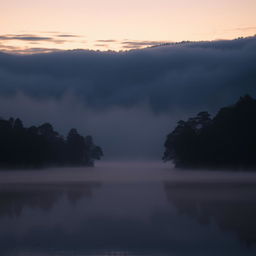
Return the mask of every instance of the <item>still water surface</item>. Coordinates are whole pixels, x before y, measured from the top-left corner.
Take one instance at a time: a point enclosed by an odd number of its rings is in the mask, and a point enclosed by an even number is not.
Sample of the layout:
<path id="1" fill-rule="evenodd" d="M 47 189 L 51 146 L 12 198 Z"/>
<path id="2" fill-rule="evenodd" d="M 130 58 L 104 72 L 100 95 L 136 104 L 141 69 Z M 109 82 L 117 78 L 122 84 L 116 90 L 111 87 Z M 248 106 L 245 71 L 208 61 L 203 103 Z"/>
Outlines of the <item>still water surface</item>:
<path id="1" fill-rule="evenodd" d="M 0 256 L 14 256 L 101 255 L 168 255 L 173 256 L 202 255 L 256 255 L 256 174 L 250 173 L 242 173 L 198 171 L 174 171 L 170 166 L 152 163 L 121 164 L 101 164 L 94 168 L 74 168 L 52 169 L 33 171 L 1 171 L 0 176 Z"/>

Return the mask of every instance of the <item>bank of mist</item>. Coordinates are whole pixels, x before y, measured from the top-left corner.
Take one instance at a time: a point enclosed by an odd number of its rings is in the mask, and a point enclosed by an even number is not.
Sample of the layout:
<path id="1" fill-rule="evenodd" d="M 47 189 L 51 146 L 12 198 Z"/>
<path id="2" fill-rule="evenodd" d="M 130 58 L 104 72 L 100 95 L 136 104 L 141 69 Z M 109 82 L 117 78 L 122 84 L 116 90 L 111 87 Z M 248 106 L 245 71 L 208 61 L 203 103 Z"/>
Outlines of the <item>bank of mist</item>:
<path id="1" fill-rule="evenodd" d="M 177 121 L 194 115 L 202 110 L 215 113 L 220 107 L 234 103 L 241 95 L 250 94 L 252 98 L 256 96 L 256 72 L 255 68 L 256 56 L 256 37 L 249 37 L 232 40 L 225 40 L 209 42 L 187 42 L 125 52 L 107 52 L 85 51 L 80 50 L 57 52 L 46 54 L 22 55 L 0 54 L 0 116 L 6 119 L 12 116 L 21 118 L 26 126 L 37 125 L 45 121 L 50 122 L 59 132 L 66 134 L 71 127 L 76 127 L 82 135 L 92 134 L 97 142 L 104 150 L 106 159 L 161 159 L 165 135 L 173 129 Z"/>

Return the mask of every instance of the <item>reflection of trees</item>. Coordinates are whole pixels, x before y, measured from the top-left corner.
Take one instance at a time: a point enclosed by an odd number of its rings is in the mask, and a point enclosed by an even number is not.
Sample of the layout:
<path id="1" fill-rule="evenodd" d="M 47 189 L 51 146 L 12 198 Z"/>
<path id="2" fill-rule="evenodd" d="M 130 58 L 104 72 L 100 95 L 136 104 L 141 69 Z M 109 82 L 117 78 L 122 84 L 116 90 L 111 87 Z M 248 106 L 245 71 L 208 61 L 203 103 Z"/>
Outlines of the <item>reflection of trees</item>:
<path id="1" fill-rule="evenodd" d="M 164 187 L 168 200 L 176 207 L 179 214 L 187 215 L 192 217 L 197 220 L 201 224 L 207 224 L 212 221 L 216 222 L 220 229 L 224 231 L 230 231 L 238 235 L 239 239 L 249 245 L 256 243 L 256 186 L 252 184 L 204 184 L 181 184 L 165 183 Z"/>
<path id="2" fill-rule="evenodd" d="M 86 183 L 82 184 L 67 184 L 37 185 L 0 185 L 0 216 L 10 216 L 8 217 L 20 216 L 22 212 L 25 208 L 32 208 L 47 211 L 53 208 L 54 205 L 62 198 L 66 197 L 70 203 L 75 204 L 79 200 L 84 197 L 92 197 L 92 189 L 99 186 L 99 183 Z"/>

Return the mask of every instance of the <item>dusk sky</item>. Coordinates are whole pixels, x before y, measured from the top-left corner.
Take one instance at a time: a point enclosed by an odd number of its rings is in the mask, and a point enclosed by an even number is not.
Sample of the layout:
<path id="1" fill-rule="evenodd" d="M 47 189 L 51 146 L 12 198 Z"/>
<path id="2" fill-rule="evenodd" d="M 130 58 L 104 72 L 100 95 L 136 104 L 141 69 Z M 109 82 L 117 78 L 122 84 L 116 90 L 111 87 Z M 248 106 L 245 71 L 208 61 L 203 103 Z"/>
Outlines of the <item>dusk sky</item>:
<path id="1" fill-rule="evenodd" d="M 138 0 L 123 1 L 117 0 L 102 1 L 74 0 L 1 0 L 0 29 L 0 50 L 24 53 L 43 52 L 45 48 L 52 51 L 58 49 L 75 49 L 124 50 L 156 45 L 160 43 L 188 40 L 194 41 L 203 40 L 231 39 L 243 36 L 244 37 L 256 34 L 256 0 L 218 0 L 214 1 L 206 0 L 160 0 L 156 1 Z"/>

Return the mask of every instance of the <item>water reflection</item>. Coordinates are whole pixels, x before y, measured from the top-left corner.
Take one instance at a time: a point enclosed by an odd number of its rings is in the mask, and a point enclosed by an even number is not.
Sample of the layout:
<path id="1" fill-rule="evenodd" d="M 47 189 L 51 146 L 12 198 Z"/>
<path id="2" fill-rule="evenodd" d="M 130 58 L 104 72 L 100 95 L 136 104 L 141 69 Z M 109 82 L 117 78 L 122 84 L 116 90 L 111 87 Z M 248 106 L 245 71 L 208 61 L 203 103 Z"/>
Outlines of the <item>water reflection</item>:
<path id="1" fill-rule="evenodd" d="M 241 241 L 245 243 L 249 246 L 256 243 L 256 186 L 253 184 L 231 184 L 225 183 L 215 184 L 185 183 L 175 184 L 166 182 L 164 185 L 165 192 L 170 203 L 174 205 L 180 215 L 186 215 L 197 220 L 199 224 L 208 225 L 212 222 L 216 223 L 221 230 L 235 233 Z"/>
<path id="2" fill-rule="evenodd" d="M 0 256 L 25 256 L 90 255 L 175 255 L 182 256 L 229 255 L 236 256 L 255 255 L 255 248 L 243 246 L 233 234 L 237 234 L 239 238 L 251 245 L 255 242 L 255 222 L 253 218 L 256 212 L 255 204 L 256 190 L 253 186 L 227 186 L 221 185 L 207 186 L 189 183 L 174 184 L 169 182 L 149 182 L 122 182 L 90 183 L 86 182 L 70 184 L 33 184 L 27 185 L 17 184 L 0 186 Z"/>
<path id="3" fill-rule="evenodd" d="M 83 184 L 71 184 L 67 185 L 63 184 L 45 184 L 21 185 L 23 184 L 15 185 L 0 185 L 0 216 L 17 217 L 21 215 L 24 208 L 39 209 L 43 211 L 50 211 L 54 206 L 62 197 L 66 197 L 70 203 L 74 205 L 83 197 L 92 197 L 92 191 L 95 187 L 99 187 L 101 183 L 85 183 Z"/>

